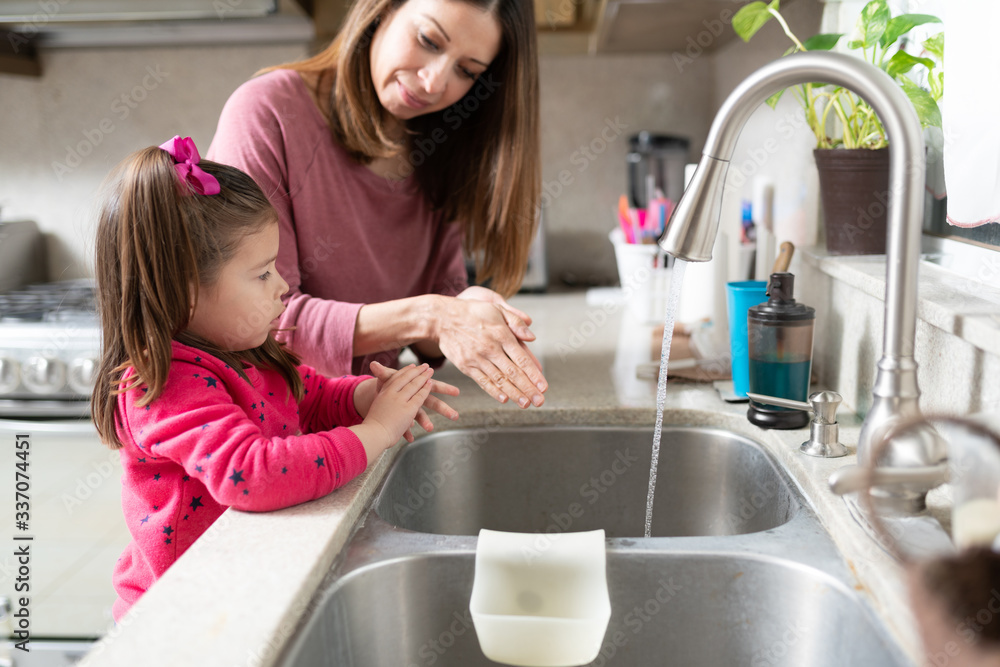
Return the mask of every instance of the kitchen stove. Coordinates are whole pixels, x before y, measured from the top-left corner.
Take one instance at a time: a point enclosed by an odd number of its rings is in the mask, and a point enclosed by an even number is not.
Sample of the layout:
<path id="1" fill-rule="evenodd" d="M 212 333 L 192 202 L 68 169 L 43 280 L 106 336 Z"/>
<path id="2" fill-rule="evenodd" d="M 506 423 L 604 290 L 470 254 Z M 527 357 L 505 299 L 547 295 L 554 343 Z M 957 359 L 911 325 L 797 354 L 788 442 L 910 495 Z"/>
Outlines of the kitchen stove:
<path id="1" fill-rule="evenodd" d="M 82 279 L 33 284 L 0 294 L 0 417 L 77 417 L 89 414 L 89 399 L 97 369 L 100 346 L 100 331 L 95 305 L 93 280 Z"/>
<path id="2" fill-rule="evenodd" d="M 29 519 L 31 540 L 30 591 L 19 589 L 20 566 L 11 547 L 0 552 L 0 667 L 65 667 L 73 663 L 112 625 L 111 608 L 117 596 L 110 582 L 114 564 L 131 538 L 121 510 L 120 454 L 103 445 L 89 416 L 90 396 L 97 369 L 101 340 L 93 280 L 48 281 L 44 235 L 32 221 L 0 222 L 0 474 L 10 476 L 0 507 L 0 525 L 15 530 L 14 473 L 24 463 L 13 443 L 29 439 L 27 479 L 18 482 L 30 485 Z M 6 610 L 27 593 L 31 602 L 31 649 L 28 654 L 13 647 L 15 619 Z"/>

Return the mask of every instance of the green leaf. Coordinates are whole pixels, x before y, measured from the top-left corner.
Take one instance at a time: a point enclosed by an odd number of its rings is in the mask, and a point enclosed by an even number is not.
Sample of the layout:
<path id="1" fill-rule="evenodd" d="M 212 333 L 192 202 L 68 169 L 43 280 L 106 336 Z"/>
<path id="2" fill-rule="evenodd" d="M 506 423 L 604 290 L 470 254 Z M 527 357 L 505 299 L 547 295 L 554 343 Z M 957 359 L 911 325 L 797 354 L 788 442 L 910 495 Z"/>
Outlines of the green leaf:
<path id="1" fill-rule="evenodd" d="M 775 109 L 777 105 L 785 90 L 781 90 L 769 97 L 765 102 L 773 109 Z"/>
<path id="2" fill-rule="evenodd" d="M 733 17 L 732 23 L 734 31 L 746 42 L 750 40 L 757 31 L 773 17 L 771 9 L 778 10 L 779 0 L 772 0 L 770 4 L 760 1 L 751 2 L 739 10 Z"/>
<path id="3" fill-rule="evenodd" d="M 901 79 L 902 88 L 909 98 L 915 109 L 923 127 L 931 126 L 936 127 L 941 127 L 942 122 L 940 109 L 931 94 L 907 78 Z"/>
<path id="4" fill-rule="evenodd" d="M 892 57 L 887 64 L 886 71 L 891 77 L 896 78 L 908 72 L 917 65 L 924 65 L 929 70 L 934 68 L 935 64 L 932 59 L 916 57 L 904 51 L 898 51 Z"/>
<path id="5" fill-rule="evenodd" d="M 885 32 L 890 18 L 890 12 L 886 0 L 872 0 L 863 9 L 857 23 L 857 29 L 861 39 L 861 46 L 866 49 L 875 46 Z"/>
<path id="6" fill-rule="evenodd" d="M 879 43 L 884 48 L 890 46 L 896 42 L 899 37 L 907 33 L 914 27 L 929 23 L 941 23 L 941 19 L 935 16 L 926 14 L 902 14 L 889 21 Z"/>
<path id="7" fill-rule="evenodd" d="M 929 38 L 922 43 L 923 47 L 930 53 L 942 61 L 944 60 L 944 31 L 936 35 Z"/>
<path id="8" fill-rule="evenodd" d="M 856 40 L 852 40 L 848 42 L 848 48 L 855 50 L 860 49 L 864 47 L 864 42 Z"/>
<path id="9" fill-rule="evenodd" d="M 807 51 L 827 51 L 833 48 L 844 34 L 821 33 L 813 36 L 806 40 L 803 44 Z"/>

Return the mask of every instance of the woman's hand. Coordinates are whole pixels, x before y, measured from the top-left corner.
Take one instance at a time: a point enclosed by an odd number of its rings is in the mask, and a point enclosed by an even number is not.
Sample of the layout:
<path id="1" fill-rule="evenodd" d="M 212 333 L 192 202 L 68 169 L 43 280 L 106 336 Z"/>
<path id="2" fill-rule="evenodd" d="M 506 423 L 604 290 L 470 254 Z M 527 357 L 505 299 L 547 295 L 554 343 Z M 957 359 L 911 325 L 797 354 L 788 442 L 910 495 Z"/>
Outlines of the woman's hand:
<path id="1" fill-rule="evenodd" d="M 470 286 L 455 297 L 459 299 L 478 300 L 494 304 L 500 308 L 512 332 L 522 341 L 533 341 L 536 337 L 528 328 L 532 322 L 530 316 L 524 312 L 512 306 L 497 292 L 481 286 Z"/>
<path id="2" fill-rule="evenodd" d="M 548 385 L 541 371 L 541 365 L 524 343 L 536 339 L 528 327 L 532 320 L 525 313 L 509 305 L 499 294 L 482 287 L 470 287 L 454 298 L 445 298 L 444 305 L 439 311 L 436 336 L 441 353 L 450 360 L 465 374 L 475 380 L 488 393 L 501 403 L 512 400 L 523 408 L 542 405 Z"/>
<path id="3" fill-rule="evenodd" d="M 425 409 L 432 410 L 453 421 L 458 419 L 458 412 L 442 400 L 429 394 L 420 409 L 416 411 L 415 420 L 419 426 L 428 432 L 432 432 L 434 427 Z M 400 371 L 387 367 L 373 360 L 370 365 L 372 374 L 375 378 L 374 384 L 374 390 L 371 394 L 372 398 L 378 395 L 389 380 Z M 453 385 L 432 379 L 430 383 L 430 393 L 454 396 L 459 395 L 460 390 Z M 367 414 L 367 406 L 362 412 L 362 406 L 358 404 L 359 396 L 366 382 L 356 388 L 355 401 L 356 408 L 363 417 Z M 403 435 L 408 442 L 413 442 L 414 438 L 412 431 L 409 427 Z M 368 405 L 372 404 L 369 399 Z"/>

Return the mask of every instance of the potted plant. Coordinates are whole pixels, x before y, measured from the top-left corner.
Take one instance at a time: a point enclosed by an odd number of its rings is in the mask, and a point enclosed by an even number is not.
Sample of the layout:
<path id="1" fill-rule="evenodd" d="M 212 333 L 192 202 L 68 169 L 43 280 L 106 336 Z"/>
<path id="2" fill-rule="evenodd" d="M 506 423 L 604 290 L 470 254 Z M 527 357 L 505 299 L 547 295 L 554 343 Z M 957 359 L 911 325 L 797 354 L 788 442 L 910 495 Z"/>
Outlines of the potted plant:
<path id="1" fill-rule="evenodd" d="M 847 89 L 829 84 L 809 83 L 794 88 L 809 126 L 817 139 L 814 154 L 819 172 L 828 250 L 832 254 L 881 254 L 885 252 L 885 231 L 888 194 L 888 142 L 881 122 L 869 104 Z M 912 103 L 924 127 L 941 127 L 941 116 L 938 103 L 943 93 L 944 74 L 940 66 L 943 61 L 944 32 L 923 41 L 919 55 L 914 55 L 901 48 L 913 27 L 941 21 L 933 15 L 908 13 L 892 17 L 886 0 L 871 0 L 861 11 L 855 33 L 847 44 L 848 49 L 857 52 L 866 61 L 883 70 L 899 84 Z M 779 11 L 779 0 L 750 2 L 733 16 L 733 29 L 746 42 L 769 20 L 776 20 L 793 44 L 783 55 L 804 51 L 829 51 L 840 42 L 844 34 L 821 33 L 802 41 L 794 35 Z M 767 100 L 774 108 L 784 90 Z M 925 81 L 927 88 L 922 87 L 916 80 Z"/>

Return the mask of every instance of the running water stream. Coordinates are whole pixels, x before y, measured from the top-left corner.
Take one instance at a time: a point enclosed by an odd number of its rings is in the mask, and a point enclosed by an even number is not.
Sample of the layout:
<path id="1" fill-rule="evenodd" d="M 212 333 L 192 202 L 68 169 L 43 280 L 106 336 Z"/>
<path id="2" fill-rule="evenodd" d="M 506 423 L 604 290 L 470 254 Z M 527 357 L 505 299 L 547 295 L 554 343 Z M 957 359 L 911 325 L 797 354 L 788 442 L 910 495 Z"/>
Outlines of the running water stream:
<path id="1" fill-rule="evenodd" d="M 677 258 L 674 263 L 671 277 L 670 290 L 666 311 L 656 398 L 656 418 L 654 429 L 645 521 L 644 537 L 651 537 L 653 507 L 665 400 L 669 358 L 676 313 L 679 303 L 686 262 Z"/>

